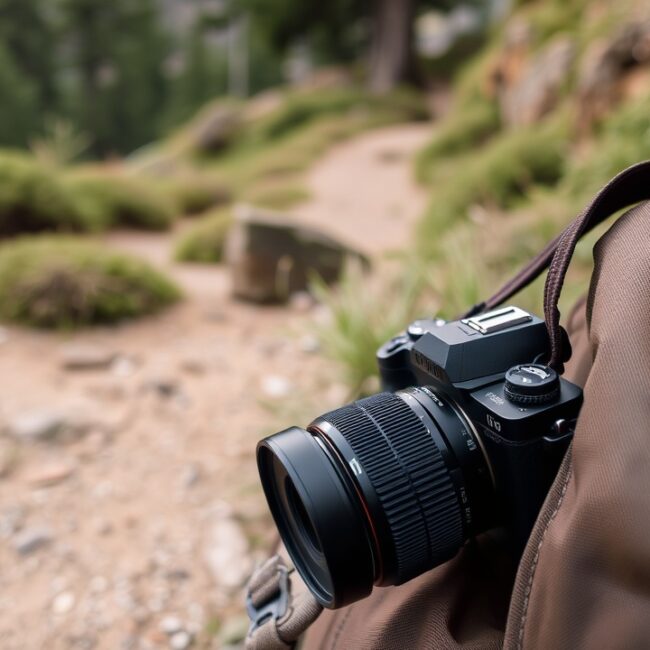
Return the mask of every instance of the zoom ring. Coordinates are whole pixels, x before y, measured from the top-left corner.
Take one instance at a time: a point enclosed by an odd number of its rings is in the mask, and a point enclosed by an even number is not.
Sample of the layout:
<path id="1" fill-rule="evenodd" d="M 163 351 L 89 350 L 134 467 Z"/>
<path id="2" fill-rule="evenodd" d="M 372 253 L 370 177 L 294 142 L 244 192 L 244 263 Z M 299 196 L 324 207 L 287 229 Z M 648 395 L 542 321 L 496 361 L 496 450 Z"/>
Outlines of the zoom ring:
<path id="1" fill-rule="evenodd" d="M 379 393 L 321 417 L 334 425 L 347 440 L 376 492 L 390 529 L 397 563 L 397 584 L 401 584 L 453 556 L 463 542 L 463 528 L 459 501 L 451 478 L 440 451 L 423 423 L 402 399 L 391 393 Z"/>

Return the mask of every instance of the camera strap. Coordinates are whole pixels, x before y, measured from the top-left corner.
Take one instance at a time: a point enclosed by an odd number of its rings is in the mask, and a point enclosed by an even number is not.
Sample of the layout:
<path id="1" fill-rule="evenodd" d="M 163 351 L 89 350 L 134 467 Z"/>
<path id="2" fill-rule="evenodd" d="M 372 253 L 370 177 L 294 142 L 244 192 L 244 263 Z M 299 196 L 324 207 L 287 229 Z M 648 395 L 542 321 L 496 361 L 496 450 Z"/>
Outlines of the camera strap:
<path id="1" fill-rule="evenodd" d="M 621 172 L 605 185 L 594 199 L 562 233 L 548 244 L 538 255 L 489 299 L 474 306 L 461 317 L 466 318 L 495 308 L 527 286 L 548 268 L 544 294 L 544 313 L 550 341 L 550 356 L 549 365 L 561 373 L 563 369 L 563 362 L 567 360 L 570 354 L 570 346 L 567 337 L 560 325 L 560 314 L 558 303 L 568 268 L 576 246 L 581 237 L 616 212 L 639 202 L 650 199 L 650 160 L 633 165 Z"/>
<path id="2" fill-rule="evenodd" d="M 258 568 L 253 574 L 247 586 L 246 601 L 247 609 L 251 624 L 246 640 L 246 650 L 286 650 L 294 647 L 298 639 L 316 619 L 321 613 L 323 608 L 308 591 L 296 595 L 292 594 L 291 572 L 280 555 L 274 555 Z"/>

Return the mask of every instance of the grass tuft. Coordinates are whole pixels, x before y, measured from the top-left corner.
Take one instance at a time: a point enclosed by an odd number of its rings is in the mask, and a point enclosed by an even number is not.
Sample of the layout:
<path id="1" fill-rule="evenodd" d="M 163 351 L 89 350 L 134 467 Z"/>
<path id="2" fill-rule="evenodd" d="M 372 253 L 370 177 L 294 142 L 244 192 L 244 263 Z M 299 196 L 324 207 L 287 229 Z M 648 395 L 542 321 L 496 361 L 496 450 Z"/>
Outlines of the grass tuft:
<path id="1" fill-rule="evenodd" d="M 188 231 L 183 234 L 177 243 L 174 256 L 176 260 L 186 262 L 209 263 L 218 263 L 222 261 L 225 242 L 232 220 L 229 210 L 220 208 L 210 212 L 196 221 Z"/>

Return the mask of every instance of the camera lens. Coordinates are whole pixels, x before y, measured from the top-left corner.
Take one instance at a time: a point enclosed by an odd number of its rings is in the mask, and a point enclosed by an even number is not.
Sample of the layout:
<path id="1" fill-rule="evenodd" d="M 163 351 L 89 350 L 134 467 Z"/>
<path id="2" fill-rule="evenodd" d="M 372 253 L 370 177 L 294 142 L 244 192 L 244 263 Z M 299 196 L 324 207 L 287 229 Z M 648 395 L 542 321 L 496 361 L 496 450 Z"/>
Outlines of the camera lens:
<path id="1" fill-rule="evenodd" d="M 491 524 L 492 482 L 491 471 L 474 428 L 458 406 L 428 388 L 411 388 L 395 393 L 380 393 L 318 417 L 306 430 L 294 427 L 261 441 L 258 447 L 258 464 L 264 490 L 277 526 L 296 568 L 319 602 L 329 608 L 341 607 L 368 595 L 375 585 L 400 585 L 454 556 L 467 538 Z"/>

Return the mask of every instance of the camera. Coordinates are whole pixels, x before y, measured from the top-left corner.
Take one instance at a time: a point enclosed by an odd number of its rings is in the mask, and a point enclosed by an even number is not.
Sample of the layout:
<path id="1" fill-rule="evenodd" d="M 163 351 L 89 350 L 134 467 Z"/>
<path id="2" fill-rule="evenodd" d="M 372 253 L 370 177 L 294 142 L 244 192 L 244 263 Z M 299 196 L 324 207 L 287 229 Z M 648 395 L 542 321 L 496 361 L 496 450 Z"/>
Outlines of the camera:
<path id="1" fill-rule="evenodd" d="M 548 337 L 545 321 L 512 305 L 469 318 L 448 322 L 437 319 L 415 321 L 378 350 L 377 359 L 384 391 L 317 417 L 307 428 L 292 427 L 260 441 L 257 450 L 258 469 L 270 510 L 292 561 L 315 598 L 326 608 L 339 608 L 367 596 L 374 586 L 399 585 L 452 558 L 469 539 L 490 529 L 503 528 L 513 553 L 520 554 L 572 437 L 582 400 L 582 390 L 542 363 L 548 356 Z"/>

